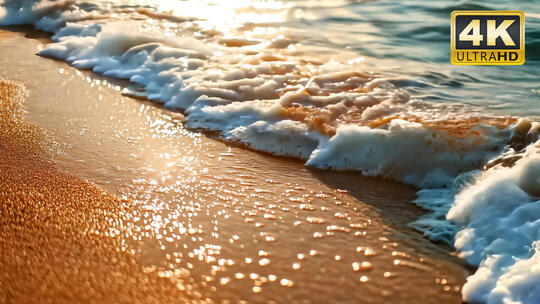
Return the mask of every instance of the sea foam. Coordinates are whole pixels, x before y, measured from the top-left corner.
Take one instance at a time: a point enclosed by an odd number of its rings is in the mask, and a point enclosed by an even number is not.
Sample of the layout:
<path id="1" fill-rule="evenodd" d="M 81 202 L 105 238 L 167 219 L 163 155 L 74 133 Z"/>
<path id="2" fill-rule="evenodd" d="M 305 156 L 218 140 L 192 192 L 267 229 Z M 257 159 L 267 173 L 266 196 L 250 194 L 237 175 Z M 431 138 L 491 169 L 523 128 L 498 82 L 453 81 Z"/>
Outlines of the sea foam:
<path id="1" fill-rule="evenodd" d="M 455 202 L 446 216 L 459 227 L 454 246 L 470 264 L 479 266 L 478 270 L 468 280 L 463 289 L 464 299 L 471 302 L 502 303 L 536 303 L 540 298 L 540 244 L 540 162 L 540 140 L 527 148 L 520 159 L 512 167 L 496 166 L 480 174 L 473 184 L 467 186 L 455 196 Z"/>

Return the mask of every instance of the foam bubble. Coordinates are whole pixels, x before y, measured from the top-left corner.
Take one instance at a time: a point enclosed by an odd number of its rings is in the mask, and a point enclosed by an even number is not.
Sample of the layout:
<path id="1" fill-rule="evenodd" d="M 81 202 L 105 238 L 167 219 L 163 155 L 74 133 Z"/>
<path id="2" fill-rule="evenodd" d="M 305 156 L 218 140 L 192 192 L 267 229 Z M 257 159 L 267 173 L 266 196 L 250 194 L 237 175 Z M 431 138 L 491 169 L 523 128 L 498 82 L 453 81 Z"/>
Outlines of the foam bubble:
<path id="1" fill-rule="evenodd" d="M 456 196 L 454 204 L 448 214 L 448 219 L 456 223 L 460 229 L 456 236 L 455 246 L 470 264 L 479 265 L 479 269 L 468 281 L 463 290 L 465 299 L 472 302 L 480 301 L 490 303 L 535 303 L 539 291 L 540 279 L 538 267 L 529 269 L 531 276 L 524 277 L 520 270 L 538 260 L 538 240 L 540 240 L 540 201 L 537 195 L 540 173 L 540 141 L 528 147 L 519 161 L 513 167 L 496 166 L 484 172 L 475 183 L 467 187 Z"/>
<path id="2" fill-rule="evenodd" d="M 422 187 L 429 188 L 451 184 L 455 177 L 462 172 L 469 171 L 479 166 L 486 158 L 493 154 L 493 147 L 499 147 L 504 140 L 496 129 L 486 127 L 485 131 L 492 135 L 483 137 L 482 144 L 470 144 L 477 140 L 473 137 L 461 138 L 450 138 L 441 133 L 431 131 L 418 123 L 395 119 L 389 123 L 387 129 L 372 128 L 364 126 L 349 125 L 339 127 L 336 135 L 330 139 L 326 145 L 321 146 L 314 152 L 306 164 L 318 167 L 340 169 L 352 169 L 361 171 L 367 175 L 384 176 Z M 465 150 L 455 149 L 460 146 L 468 148 Z"/>

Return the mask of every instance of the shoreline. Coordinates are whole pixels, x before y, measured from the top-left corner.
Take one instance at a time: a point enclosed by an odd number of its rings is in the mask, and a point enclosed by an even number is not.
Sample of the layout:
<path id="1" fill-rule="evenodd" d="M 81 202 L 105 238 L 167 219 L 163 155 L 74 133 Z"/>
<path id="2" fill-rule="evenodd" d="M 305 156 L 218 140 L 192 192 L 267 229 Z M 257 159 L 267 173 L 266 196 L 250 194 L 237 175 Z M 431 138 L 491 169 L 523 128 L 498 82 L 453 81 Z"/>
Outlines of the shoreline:
<path id="1" fill-rule="evenodd" d="M 358 286 L 358 278 L 349 278 L 345 284 L 358 289 L 359 294 L 372 294 L 381 297 L 380 292 L 389 289 L 404 302 L 413 302 L 419 299 L 437 297 L 458 302 L 460 286 L 469 272 L 463 262 L 448 254 L 449 248 L 431 243 L 406 225 L 425 212 L 410 203 L 415 192 L 410 188 L 396 183 L 363 177 L 353 172 L 328 172 L 307 169 L 297 162 L 233 147 L 207 137 L 184 130 L 175 118 L 166 117 L 171 114 L 146 102 L 124 97 L 113 87 L 103 87 L 104 78 L 87 72 L 78 72 L 63 63 L 36 57 L 28 65 L 39 65 L 40 75 L 49 75 L 30 82 L 31 92 L 28 116 L 30 121 L 51 131 L 60 142 L 65 141 L 69 145 L 59 144 L 61 152 L 57 156 L 63 168 L 97 184 L 109 192 L 134 202 L 136 206 L 129 211 L 144 215 L 139 209 L 156 208 L 146 197 L 148 191 L 156 191 L 151 195 L 160 202 L 213 198 L 203 193 L 207 187 L 232 191 L 238 187 L 247 187 L 248 193 L 257 193 L 251 184 L 260 184 L 264 191 L 277 192 L 268 199 L 283 198 L 279 191 L 296 191 L 315 201 L 311 203 L 317 209 L 329 208 L 337 214 L 349 214 L 353 219 L 337 219 L 332 215 L 317 214 L 331 229 L 350 226 L 346 232 L 327 231 L 324 241 L 310 241 L 313 247 L 324 245 L 318 250 L 320 256 L 311 257 L 301 268 L 310 273 L 316 272 L 318 263 L 325 263 L 337 252 L 343 252 L 342 261 L 335 263 L 336 271 L 351 272 L 350 267 L 357 257 L 345 247 L 352 242 L 372 246 L 378 251 L 375 257 L 364 256 L 374 270 L 365 270 L 363 274 L 369 278 L 368 287 Z M 317 234 L 321 224 L 310 223 L 299 225 L 296 229 L 292 222 L 303 221 L 314 216 L 313 211 L 303 210 L 293 201 L 277 203 L 293 211 L 277 212 L 265 206 L 265 214 L 274 214 L 277 219 L 261 214 L 254 216 L 256 224 L 264 224 L 263 228 L 253 228 L 249 218 L 234 219 L 232 223 L 243 226 L 220 226 L 221 234 L 241 234 L 237 230 L 246 229 L 248 241 L 250 233 L 266 232 L 278 240 L 267 243 L 268 251 L 276 253 L 284 236 L 279 231 L 289 229 L 293 239 Z M 188 250 L 183 252 L 189 263 L 182 261 L 174 267 L 192 272 L 186 286 L 205 289 L 200 293 L 207 297 L 241 299 L 251 294 L 251 288 L 242 279 L 219 288 L 220 295 L 194 277 L 210 275 L 206 269 L 213 263 L 194 264 L 187 256 L 193 252 Z M 147 254 L 155 250 L 154 241 L 164 247 L 167 254 L 176 254 L 178 247 L 171 251 L 155 232 L 151 232 L 149 240 L 129 241 L 129 248 L 136 251 L 136 267 L 148 270 L 153 277 L 169 277 L 163 270 L 161 254 Z M 173 172 L 190 187 L 189 191 L 171 188 L 179 193 L 184 193 L 182 198 L 156 189 L 150 181 L 161 179 L 169 171 Z M 287 278 L 294 278 L 291 296 L 298 297 L 305 292 L 305 275 L 287 270 Z M 179 171 L 167 166 L 167 161 L 156 161 L 162 153 L 171 153 L 170 161 L 190 155 L 198 155 L 198 159 L 174 165 Z M 430 289 L 423 295 L 411 294 L 409 284 L 412 275 L 422 277 L 420 284 Z M 225 278 L 247 269 L 262 276 L 268 271 L 248 265 L 228 267 Z M 250 258 L 258 255 L 256 248 L 266 243 L 257 237 L 252 242 L 242 243 Z M 65 83 L 65 93 L 47 97 L 45 88 L 53 87 L 55 83 Z M 163 122 L 163 128 L 155 128 L 148 137 L 143 131 L 148 120 Z M 290 292 L 265 282 L 262 295 Z M 326 196 L 341 197 L 341 206 L 325 199 L 319 202 L 310 189 Z M 244 257 L 233 253 L 223 240 L 223 254 L 238 263 Z M 166 205 L 172 210 L 166 213 L 157 208 L 153 215 L 168 216 L 182 210 L 175 204 Z M 402 266 L 391 266 L 393 251 L 404 253 Z M 195 162 L 206 164 L 210 173 L 188 168 Z M 356 221 L 374 222 L 373 227 L 365 226 L 357 232 Z M 211 217 L 187 220 L 202 225 L 215 219 Z M 248 174 L 263 174 L 267 176 L 252 181 L 247 178 Z M 270 260 L 278 263 L 291 259 L 270 255 Z M 242 212 L 254 213 L 249 199 Z M 133 227 L 146 224 L 132 222 L 132 217 L 123 221 Z M 218 211 L 231 202 L 208 206 Z M 354 235 L 366 231 L 368 238 L 363 240 Z M 387 272 L 395 275 L 387 279 L 377 279 Z M 188 239 L 182 238 L 185 245 L 198 247 Z M 221 183 L 220 179 L 237 185 L 232 188 Z M 445 278 L 445 285 L 435 281 L 435 276 Z M 291 249 L 302 248 L 301 244 L 290 244 Z M 234 214 L 239 207 L 225 207 Z M 162 187 L 174 185 L 166 181 L 161 181 Z M 87 105 L 86 100 L 94 100 L 97 105 Z M 202 180 L 195 183 L 188 181 L 194 177 Z M 143 180 L 141 186 L 134 182 L 137 178 Z M 168 282 L 187 282 L 168 278 Z M 235 198 L 246 197 L 241 193 L 236 193 Z M 188 268 L 190 262 L 200 268 Z M 98 100 L 99 94 L 103 96 L 103 103 Z M 64 74 L 53 72 L 60 68 Z M 280 223 L 289 217 L 291 222 Z M 286 185 L 294 180 L 297 184 Z M 220 282 L 219 274 L 214 280 Z M 378 238 L 389 239 L 381 242 Z"/>
<path id="2" fill-rule="evenodd" d="M 400 302 L 536 303 L 540 292 L 540 240 L 540 192 L 540 123 L 537 116 L 536 64 L 501 70 L 496 77 L 487 77 L 486 70 L 452 66 L 446 60 L 444 39 L 431 39 L 446 36 L 447 10 L 455 4 L 416 5 L 410 12 L 418 17 L 415 27 L 428 29 L 411 35 L 423 41 L 413 46 L 402 43 L 401 31 L 410 28 L 410 22 L 397 21 L 396 27 L 380 27 L 380 21 L 396 22 L 391 12 L 408 11 L 408 5 L 370 3 L 305 7 L 314 14 L 313 25 L 324 25 L 319 32 L 306 27 L 302 16 L 286 14 L 304 6 L 297 2 L 270 9 L 277 23 L 264 24 L 262 32 L 249 22 L 270 13 L 265 7 L 228 3 L 216 5 L 188 2 L 183 10 L 171 10 L 151 1 L 128 7 L 101 3 L 55 3 L 41 0 L 0 5 L 1 25 L 29 24 L 54 36 L 23 27 L 1 35 L 0 75 L 23 82 L 30 89 L 28 122 L 52 132 L 51 157 L 61 167 L 131 203 L 112 223 L 120 228 L 106 232 L 121 239 L 116 251 L 132 253 L 142 271 L 173 282 L 178 288 L 210 302 Z M 343 33 L 349 33 L 347 44 L 368 36 L 375 39 L 357 48 L 339 47 Z M 209 14 L 213 9 L 230 10 L 237 22 Z M 333 28 L 334 23 L 363 25 L 362 31 Z M 303 158 L 304 163 L 253 151 Z M 344 20 L 325 19 L 324 14 L 352 16 Z M 425 238 L 452 245 L 454 249 L 432 243 Z M 190 7 L 201 8 L 188 20 Z M 164 103 L 160 107 L 140 97 Z M 44 60 L 35 54 L 64 61 Z M 182 110 L 183 115 L 165 109 Z M 312 167 L 331 169 L 319 172 Z"/>

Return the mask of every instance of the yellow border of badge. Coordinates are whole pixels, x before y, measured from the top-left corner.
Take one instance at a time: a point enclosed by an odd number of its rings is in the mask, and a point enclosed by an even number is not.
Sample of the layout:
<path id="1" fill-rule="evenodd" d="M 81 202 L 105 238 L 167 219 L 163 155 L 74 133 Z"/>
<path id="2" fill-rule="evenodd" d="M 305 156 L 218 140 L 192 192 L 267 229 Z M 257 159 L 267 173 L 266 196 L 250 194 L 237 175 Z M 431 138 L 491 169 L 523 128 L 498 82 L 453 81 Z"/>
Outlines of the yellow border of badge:
<path id="1" fill-rule="evenodd" d="M 453 11 L 451 14 L 451 60 L 452 64 L 457 65 L 520 65 L 524 64 L 525 60 L 525 16 L 523 12 L 519 10 L 509 11 L 499 11 L 472 10 L 468 11 Z M 456 54 L 455 43 L 455 20 L 457 15 L 503 15 L 501 16 L 510 15 L 514 16 L 519 14 L 521 25 L 520 30 L 521 38 L 521 42 L 519 51 L 522 55 L 520 62 L 513 62 L 491 63 L 485 62 L 465 63 L 456 61 L 455 54 Z M 499 49 L 492 49 L 491 51 L 504 51 Z"/>

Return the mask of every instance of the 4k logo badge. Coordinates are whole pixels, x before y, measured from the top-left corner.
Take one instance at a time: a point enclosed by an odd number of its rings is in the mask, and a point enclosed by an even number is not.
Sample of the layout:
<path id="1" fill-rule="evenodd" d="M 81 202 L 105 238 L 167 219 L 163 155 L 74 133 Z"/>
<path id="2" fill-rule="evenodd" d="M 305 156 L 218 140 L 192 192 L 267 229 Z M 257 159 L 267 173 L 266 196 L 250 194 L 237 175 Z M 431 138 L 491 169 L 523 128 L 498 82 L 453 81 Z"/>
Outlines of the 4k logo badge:
<path id="1" fill-rule="evenodd" d="M 451 63 L 458 65 L 520 65 L 524 63 L 525 59 L 524 25 L 525 19 L 523 11 L 453 11 L 451 15 Z"/>

